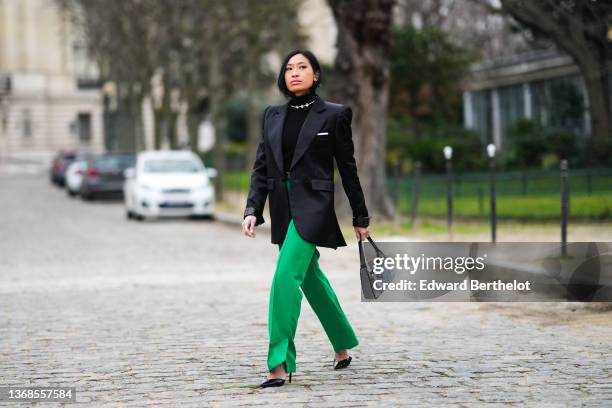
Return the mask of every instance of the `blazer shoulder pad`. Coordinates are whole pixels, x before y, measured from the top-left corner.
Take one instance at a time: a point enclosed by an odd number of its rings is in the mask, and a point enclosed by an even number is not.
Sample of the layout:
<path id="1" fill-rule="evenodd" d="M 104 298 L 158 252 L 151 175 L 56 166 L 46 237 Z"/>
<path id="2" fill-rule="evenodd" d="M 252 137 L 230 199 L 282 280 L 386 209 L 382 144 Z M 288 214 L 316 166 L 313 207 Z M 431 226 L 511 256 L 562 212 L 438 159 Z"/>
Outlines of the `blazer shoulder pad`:
<path id="1" fill-rule="evenodd" d="M 285 105 L 283 104 L 273 104 L 268 106 L 270 114 L 280 109 Z"/>
<path id="2" fill-rule="evenodd" d="M 345 105 L 338 103 L 326 101 L 326 106 L 329 110 L 333 112 L 338 113 L 343 111 L 345 107 Z"/>

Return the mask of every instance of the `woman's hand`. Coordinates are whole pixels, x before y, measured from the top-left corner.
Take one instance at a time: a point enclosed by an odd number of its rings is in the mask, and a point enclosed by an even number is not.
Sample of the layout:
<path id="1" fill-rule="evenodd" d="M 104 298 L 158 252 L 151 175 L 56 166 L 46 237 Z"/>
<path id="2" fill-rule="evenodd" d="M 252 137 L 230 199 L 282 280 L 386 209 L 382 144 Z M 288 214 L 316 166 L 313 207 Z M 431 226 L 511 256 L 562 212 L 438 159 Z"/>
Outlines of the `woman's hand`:
<path id="1" fill-rule="evenodd" d="M 250 215 L 246 217 L 245 217 L 242 224 L 242 230 L 244 235 L 248 237 L 254 238 L 256 234 L 255 234 L 254 230 L 257 219 L 255 215 Z"/>
<path id="2" fill-rule="evenodd" d="M 354 228 L 356 236 L 356 238 L 360 241 L 366 240 L 369 235 L 369 226 L 367 227 L 357 227 L 355 226 Z"/>

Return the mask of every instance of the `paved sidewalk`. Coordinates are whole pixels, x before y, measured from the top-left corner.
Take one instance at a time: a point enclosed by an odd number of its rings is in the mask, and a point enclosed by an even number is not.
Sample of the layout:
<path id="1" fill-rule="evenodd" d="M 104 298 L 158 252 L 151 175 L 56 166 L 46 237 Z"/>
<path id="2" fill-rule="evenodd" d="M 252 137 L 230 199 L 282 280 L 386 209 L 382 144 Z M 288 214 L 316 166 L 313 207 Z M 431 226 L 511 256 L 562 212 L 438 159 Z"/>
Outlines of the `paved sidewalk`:
<path id="1" fill-rule="evenodd" d="M 97 201 L 90 203 L 68 198 L 64 192 L 49 185 L 46 179 L 30 175 L 2 175 L 3 198 L 0 202 L 0 232 L 0 313 L 0 385 L 52 385 L 77 387 L 77 406 L 141 407 L 266 406 L 350 407 L 359 406 L 479 406 L 612 407 L 612 313 L 591 305 L 563 303 L 482 304 L 446 303 L 364 303 L 360 301 L 357 248 L 353 237 L 347 237 L 350 246 L 335 250 L 321 249 L 321 266 L 328 276 L 361 342 L 352 352 L 353 364 L 344 371 L 332 370 L 333 351 L 314 313 L 304 298 L 296 339 L 298 352 L 297 369 L 292 383 L 280 388 L 262 389 L 252 388 L 265 379 L 267 340 L 267 301 L 278 248 L 270 243 L 269 231 L 259 228 L 255 239 L 242 238 L 239 224 L 191 220 L 127 221 L 121 202 Z"/>

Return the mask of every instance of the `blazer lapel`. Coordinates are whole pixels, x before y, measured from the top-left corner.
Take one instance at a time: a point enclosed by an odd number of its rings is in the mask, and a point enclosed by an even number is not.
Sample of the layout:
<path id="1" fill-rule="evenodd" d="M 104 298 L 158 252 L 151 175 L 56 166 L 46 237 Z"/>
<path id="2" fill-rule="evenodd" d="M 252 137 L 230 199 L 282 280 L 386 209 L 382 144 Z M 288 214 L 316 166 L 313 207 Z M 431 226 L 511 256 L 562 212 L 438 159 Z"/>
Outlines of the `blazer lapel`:
<path id="1" fill-rule="evenodd" d="M 307 149 L 319 130 L 322 128 L 326 120 L 325 115 L 321 113 L 324 112 L 326 108 L 324 100 L 319 96 L 309 111 L 299 132 L 297 142 L 289 171 L 293 168 Z"/>
<path id="2" fill-rule="evenodd" d="M 283 173 L 284 161 L 282 147 L 282 134 L 284 121 L 286 116 L 287 104 L 279 106 L 275 111 L 272 119 L 272 123 L 270 127 L 270 144 L 274 158 L 276 162 L 279 169 L 280 173 Z"/>
<path id="3" fill-rule="evenodd" d="M 289 171 L 291 170 L 307 149 L 318 131 L 324 124 L 327 118 L 322 113 L 326 108 L 324 100 L 319 96 L 309 111 L 299 132 L 297 142 Z M 270 145 L 274 158 L 281 173 L 284 171 L 284 161 L 282 145 L 282 136 L 283 128 L 288 106 L 288 102 L 276 108 L 270 129 Z"/>

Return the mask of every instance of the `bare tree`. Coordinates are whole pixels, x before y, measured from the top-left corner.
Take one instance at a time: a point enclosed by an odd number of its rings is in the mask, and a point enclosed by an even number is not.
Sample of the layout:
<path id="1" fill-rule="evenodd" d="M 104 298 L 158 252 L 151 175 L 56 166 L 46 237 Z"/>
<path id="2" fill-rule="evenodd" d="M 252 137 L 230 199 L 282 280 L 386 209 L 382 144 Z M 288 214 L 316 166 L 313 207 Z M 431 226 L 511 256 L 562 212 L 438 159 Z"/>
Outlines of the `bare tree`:
<path id="1" fill-rule="evenodd" d="M 355 141 L 355 154 L 370 213 L 387 218 L 392 217 L 395 210 L 388 196 L 386 181 L 385 160 L 386 140 L 385 131 L 389 88 L 392 11 L 395 0 L 328 0 L 338 27 L 337 47 L 338 51 L 334 64 L 334 76 L 332 94 L 338 99 L 350 105 L 353 111 L 353 137 Z M 337 204 L 339 215 L 346 215 L 350 209 L 344 200 Z"/>
<path id="2" fill-rule="evenodd" d="M 94 0 L 56 0 L 63 10 L 78 24 L 82 26 L 89 52 L 102 68 L 103 77 L 118 84 L 120 99 L 129 101 L 118 109 L 122 117 L 130 120 L 132 130 L 120 134 L 135 135 L 134 151 L 144 148 L 141 114 L 142 98 L 151 94 L 151 81 L 155 72 L 160 75 L 163 92 L 160 103 L 155 103 L 155 148 L 160 147 L 162 139 L 167 140 L 172 148 L 177 147 L 175 128 L 177 117 L 176 101 L 186 102 L 189 107 L 188 122 L 190 146 L 196 150 L 198 125 L 202 118 L 200 108 L 205 99 L 216 131 L 217 139 L 214 151 L 215 165 L 219 171 L 216 183 L 217 197 L 222 198 L 223 173 L 225 169 L 225 141 L 226 116 L 223 108 L 231 94 L 246 92 L 249 102 L 249 140 L 257 139 L 260 106 L 253 104 L 254 96 L 271 83 L 262 80 L 267 74 L 263 68 L 262 58 L 266 53 L 285 49 L 290 43 L 301 39 L 297 17 L 298 1 L 269 0 L 258 2 L 243 0 L 226 0 L 222 2 L 211 0 L 158 0 L 154 1 L 128 0 L 105 2 Z"/>
<path id="3" fill-rule="evenodd" d="M 86 37 L 86 46 L 89 54 L 98 62 L 103 79 L 112 79 L 116 83 L 119 120 L 119 131 L 120 139 L 116 141 L 115 150 L 140 150 L 146 147 L 145 145 L 141 114 L 142 98 L 150 92 L 150 81 L 158 55 L 154 46 L 157 41 L 154 21 L 152 19 L 155 4 L 150 2 L 132 1 L 110 2 L 101 2 L 94 0 L 56 0 L 64 14 L 75 23 L 80 25 Z"/>
<path id="4" fill-rule="evenodd" d="M 398 0 L 396 19 L 396 26 L 411 26 L 419 30 L 421 29 L 434 28 L 450 35 L 454 43 L 465 48 L 478 50 L 484 60 L 490 60 L 528 50 L 543 45 L 534 42 L 532 38 L 526 34 L 525 30 L 516 30 L 514 22 L 510 17 L 496 13 L 492 13 L 476 1 L 468 0 Z"/>
<path id="5" fill-rule="evenodd" d="M 236 81 L 242 87 L 246 97 L 247 105 L 247 121 L 248 143 L 246 166 L 246 170 L 250 170 L 254 160 L 261 127 L 261 114 L 263 105 L 258 102 L 263 90 L 269 88 L 275 81 L 277 72 L 264 69 L 254 69 L 254 67 L 262 67 L 262 59 L 270 52 L 278 52 L 283 54 L 291 49 L 301 47 L 305 44 L 306 38 L 297 24 L 297 12 L 301 2 L 297 0 L 272 0 L 255 2 L 247 0 L 242 0 L 244 4 L 240 8 L 241 12 L 245 14 L 240 37 L 242 49 L 240 55 L 241 60 L 235 62 L 237 68 L 235 72 L 237 76 Z"/>
<path id="6" fill-rule="evenodd" d="M 213 1 L 214 5 L 208 8 L 208 18 L 204 29 L 202 43 L 207 45 L 203 56 L 208 61 L 207 92 L 211 109 L 211 115 L 218 137 L 214 150 L 215 164 L 219 172 L 216 185 L 218 198 L 222 198 L 223 172 L 225 165 L 225 148 L 223 144 L 227 127 L 223 108 L 229 96 L 238 93 L 246 96 L 247 104 L 247 138 L 251 154 L 247 156 L 246 167 L 250 169 L 254 155 L 254 147 L 260 136 L 260 115 L 263 105 L 255 102 L 256 96 L 270 87 L 270 75 L 263 66 L 263 57 L 270 52 L 281 52 L 293 42 L 303 41 L 297 21 L 297 1 L 270 0 L 258 2 L 253 2 L 246 0 L 227 0 L 223 2 Z"/>

